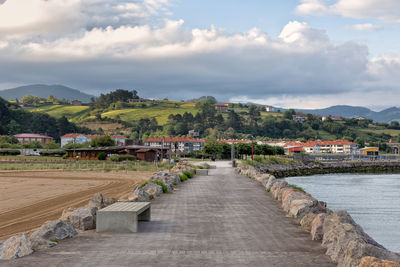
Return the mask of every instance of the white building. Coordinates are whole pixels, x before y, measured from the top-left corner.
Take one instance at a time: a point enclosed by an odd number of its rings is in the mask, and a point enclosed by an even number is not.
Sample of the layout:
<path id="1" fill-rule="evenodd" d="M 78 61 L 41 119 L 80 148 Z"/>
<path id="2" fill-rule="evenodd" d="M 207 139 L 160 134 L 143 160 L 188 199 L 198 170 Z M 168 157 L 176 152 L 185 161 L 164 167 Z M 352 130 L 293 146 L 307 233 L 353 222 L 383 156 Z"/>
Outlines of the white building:
<path id="1" fill-rule="evenodd" d="M 186 152 L 188 153 L 192 152 L 201 151 L 204 145 L 205 145 L 205 141 L 201 139 L 196 139 L 188 137 L 153 137 L 155 138 L 150 138 L 145 141 L 145 145 L 148 146 L 160 148 L 164 146 L 164 148 L 170 148 L 172 152 L 178 151 L 182 153 Z"/>
<path id="2" fill-rule="evenodd" d="M 72 134 L 67 134 L 61 137 L 61 146 L 62 148 L 69 143 L 75 142 L 77 144 L 82 144 L 91 142 L 92 139 L 103 137 L 105 135 L 87 135 L 76 133 Z M 117 146 L 126 146 L 127 144 L 127 138 L 123 136 L 110 136 L 115 142 Z"/>

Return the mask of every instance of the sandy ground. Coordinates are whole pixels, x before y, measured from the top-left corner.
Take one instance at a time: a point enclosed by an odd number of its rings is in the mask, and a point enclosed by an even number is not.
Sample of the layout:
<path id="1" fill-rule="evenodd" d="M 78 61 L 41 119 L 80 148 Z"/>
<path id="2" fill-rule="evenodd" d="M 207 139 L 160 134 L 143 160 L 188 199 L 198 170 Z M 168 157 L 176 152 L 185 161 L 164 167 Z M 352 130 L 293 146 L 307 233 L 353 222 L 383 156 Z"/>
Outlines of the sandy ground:
<path id="1" fill-rule="evenodd" d="M 41 171 L 0 171 L 0 240 L 5 239 L 10 236 L 17 233 L 29 231 L 38 227 L 48 220 L 52 220 L 59 217 L 64 209 L 70 207 L 85 206 L 94 193 L 102 193 L 111 197 L 122 198 L 126 198 L 136 184 L 140 184 L 147 180 L 150 176 L 152 172 L 131 172 L 105 173 L 83 172 Z"/>

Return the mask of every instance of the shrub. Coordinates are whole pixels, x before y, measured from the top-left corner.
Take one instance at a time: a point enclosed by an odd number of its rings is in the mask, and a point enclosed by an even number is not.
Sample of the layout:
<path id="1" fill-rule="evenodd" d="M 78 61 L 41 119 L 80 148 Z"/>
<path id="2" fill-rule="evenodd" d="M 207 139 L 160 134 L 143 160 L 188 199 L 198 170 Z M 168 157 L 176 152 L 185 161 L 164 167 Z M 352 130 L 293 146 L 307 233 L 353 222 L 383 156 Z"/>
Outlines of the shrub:
<path id="1" fill-rule="evenodd" d="M 136 157 L 132 155 L 114 155 L 110 157 L 111 161 L 119 162 L 126 161 L 132 161 L 136 160 Z"/>
<path id="2" fill-rule="evenodd" d="M 149 182 L 147 182 L 143 183 L 140 187 L 141 188 L 145 187 L 148 183 Z"/>
<path id="3" fill-rule="evenodd" d="M 9 155 L 13 156 L 22 154 L 21 153 L 20 150 L 14 149 L 6 149 L 4 150 L 0 150 L 0 155 Z"/>
<path id="4" fill-rule="evenodd" d="M 303 188 L 296 185 L 289 185 L 290 187 L 295 189 L 301 192 L 306 193 L 306 192 Z"/>
<path id="5" fill-rule="evenodd" d="M 102 152 L 98 155 L 97 159 L 98 157 L 98 160 L 106 160 L 107 156 L 108 155 L 104 152 Z"/>
<path id="6" fill-rule="evenodd" d="M 52 150 L 46 151 L 47 150 L 43 151 L 42 151 L 38 153 L 42 156 L 48 156 L 61 157 L 65 155 L 67 153 L 63 150 Z"/>
<path id="7" fill-rule="evenodd" d="M 189 178 L 184 174 L 180 175 L 179 175 L 181 182 L 183 182 L 187 180 Z"/>
<path id="8" fill-rule="evenodd" d="M 57 243 L 60 241 L 56 238 L 51 238 L 50 241 L 53 242 Z"/>
<path id="9" fill-rule="evenodd" d="M 149 197 L 150 200 L 153 200 L 154 198 L 153 194 L 152 196 L 151 194 Z"/>
<path id="10" fill-rule="evenodd" d="M 168 193 L 168 187 L 163 183 L 159 181 L 152 181 L 152 183 L 156 184 L 162 187 L 163 193 Z"/>
<path id="11" fill-rule="evenodd" d="M 191 179 L 192 178 L 194 177 L 194 174 L 188 171 L 183 171 L 183 174 L 187 176 L 187 178 Z"/>

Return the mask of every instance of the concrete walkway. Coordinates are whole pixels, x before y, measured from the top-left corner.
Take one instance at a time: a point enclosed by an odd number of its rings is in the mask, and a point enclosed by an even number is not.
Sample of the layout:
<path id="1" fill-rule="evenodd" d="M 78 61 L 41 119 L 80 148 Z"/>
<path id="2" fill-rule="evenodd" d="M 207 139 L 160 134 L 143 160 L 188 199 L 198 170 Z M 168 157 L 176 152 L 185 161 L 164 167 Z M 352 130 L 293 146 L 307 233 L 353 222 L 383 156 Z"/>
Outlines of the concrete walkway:
<path id="1" fill-rule="evenodd" d="M 139 232 L 134 234 L 104 234 L 86 233 L 70 240 L 63 241 L 56 247 L 36 253 L 21 259 L 0 263 L 0 266 L 36 266 L 181 266 L 310 266 L 334 266 L 325 255 L 319 243 L 310 240 L 310 235 L 302 231 L 291 218 L 286 217 L 278 205 L 262 187 L 259 183 L 234 173 L 226 162 L 218 163 L 218 169 L 210 171 L 210 176 L 199 176 L 179 186 L 173 194 L 164 195 L 152 202 L 152 222 L 139 222 Z"/>

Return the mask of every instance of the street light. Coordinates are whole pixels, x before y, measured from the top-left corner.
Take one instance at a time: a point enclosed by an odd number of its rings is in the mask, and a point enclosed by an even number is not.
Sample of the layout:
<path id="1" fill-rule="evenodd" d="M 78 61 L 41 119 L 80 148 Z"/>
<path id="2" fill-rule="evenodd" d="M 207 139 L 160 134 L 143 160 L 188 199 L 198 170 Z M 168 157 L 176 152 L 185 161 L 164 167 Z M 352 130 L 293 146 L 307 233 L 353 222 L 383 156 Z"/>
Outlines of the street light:
<path id="1" fill-rule="evenodd" d="M 252 135 L 252 162 L 254 159 L 254 138 Z"/>

